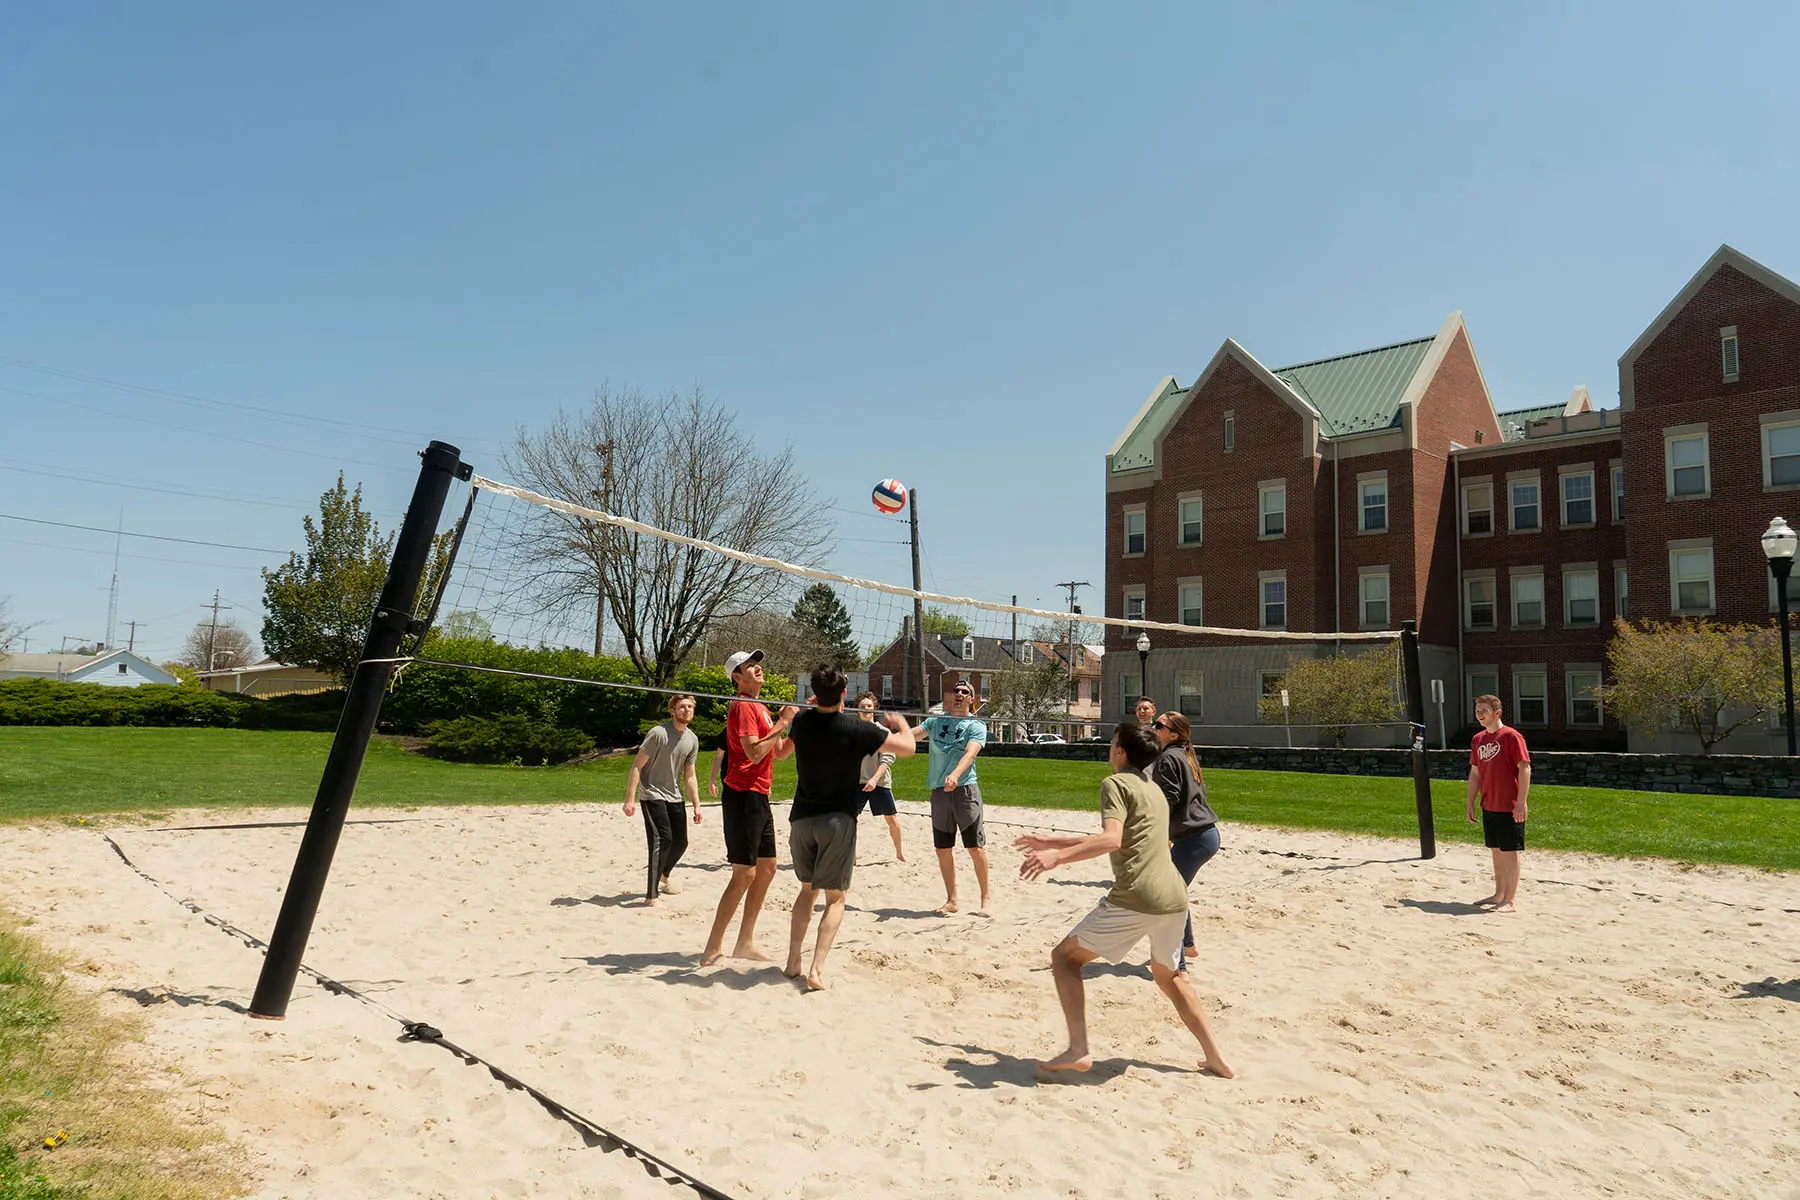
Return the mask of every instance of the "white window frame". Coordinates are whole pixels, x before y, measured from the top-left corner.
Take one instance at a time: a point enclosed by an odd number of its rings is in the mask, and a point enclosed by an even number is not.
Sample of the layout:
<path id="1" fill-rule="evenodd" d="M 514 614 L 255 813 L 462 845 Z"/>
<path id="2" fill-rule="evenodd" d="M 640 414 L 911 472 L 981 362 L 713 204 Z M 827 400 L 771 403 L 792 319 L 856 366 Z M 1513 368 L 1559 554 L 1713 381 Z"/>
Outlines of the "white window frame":
<path id="1" fill-rule="evenodd" d="M 1741 367 L 1741 345 L 1736 326 L 1728 326 L 1720 329 L 1721 363 L 1723 382 L 1735 382 L 1740 379 Z"/>
<path id="2" fill-rule="evenodd" d="M 1392 628 L 1391 574 L 1387 565 L 1358 569 L 1358 620 L 1361 630 Z M 1379 619 L 1371 619 L 1370 606 L 1375 603 L 1381 604 L 1381 614 Z M 1380 599 L 1372 598 L 1370 592 L 1374 584 L 1379 584 Z"/>
<path id="3" fill-rule="evenodd" d="M 1543 499 L 1540 471 L 1510 473 L 1505 481 L 1508 503 L 1508 533 L 1540 533 L 1544 527 L 1543 512 Z M 1520 506 L 1516 489 L 1528 485 L 1534 490 L 1535 498 L 1531 505 L 1535 510 L 1535 524 L 1528 527 L 1522 527 L 1517 523 Z"/>
<path id="4" fill-rule="evenodd" d="M 1512 669 L 1512 699 L 1507 711 L 1508 722 L 1521 727 L 1546 727 L 1549 723 L 1548 692 L 1548 673 L 1544 664 L 1521 664 Z M 1543 705 L 1541 720 L 1528 720 L 1525 711 L 1525 699 L 1529 695 L 1522 686 L 1524 681 L 1532 678 L 1540 681 L 1541 692 L 1530 697 L 1541 701 Z"/>
<path id="5" fill-rule="evenodd" d="M 1619 619 L 1629 619 L 1628 587 L 1629 575 L 1627 564 L 1620 562 L 1614 562 L 1614 607 L 1615 617 Z"/>
<path id="6" fill-rule="evenodd" d="M 1204 506 L 1202 492 L 1184 492 L 1178 497 L 1176 531 L 1178 545 L 1184 547 L 1196 547 L 1202 545 L 1204 540 Z M 1193 538 L 1188 537 L 1189 509 L 1191 505 L 1193 510 L 1193 518 L 1191 522 L 1195 527 Z"/>
<path id="7" fill-rule="evenodd" d="M 1765 492 L 1794 490 L 1800 488 L 1800 478 L 1792 482 L 1777 483 L 1774 478 L 1774 458 L 1771 435 L 1778 430 L 1782 431 L 1793 430 L 1800 435 L 1800 412 L 1785 412 L 1765 415 L 1761 418 L 1761 453 L 1763 488 Z M 1782 454 L 1781 458 L 1800 457 L 1800 452 L 1793 454 Z"/>
<path id="8" fill-rule="evenodd" d="M 1496 573 L 1492 570 L 1464 572 L 1462 592 L 1463 628 L 1471 632 L 1493 631 L 1498 629 L 1497 615 L 1498 609 Z M 1485 624 L 1474 624 L 1474 603 L 1470 597 L 1471 584 L 1485 583 L 1488 594 L 1486 604 L 1490 611 L 1490 620 Z"/>
<path id="9" fill-rule="evenodd" d="M 1597 477 L 1592 463 L 1558 468 L 1560 526 L 1566 528 L 1589 528 L 1597 525 L 1598 514 Z M 1586 479 L 1589 494 L 1586 498 L 1589 508 L 1589 515 L 1585 521 L 1570 519 L 1570 507 L 1572 500 L 1579 503 L 1579 498 L 1572 498 L 1569 493 L 1570 481 L 1580 478 Z"/>
<path id="10" fill-rule="evenodd" d="M 894 693 L 894 676 L 890 674 L 885 674 L 881 676 L 881 698 L 885 701 L 892 701 Z"/>
<path id="11" fill-rule="evenodd" d="M 975 656 L 975 644 L 973 636 L 965 636 L 962 641 L 960 657 L 965 661 L 972 661 Z"/>
<path id="12" fill-rule="evenodd" d="M 1545 628 L 1547 624 L 1547 597 L 1544 573 L 1540 566 L 1514 568 L 1509 571 L 1509 602 L 1510 628 L 1516 630 Z M 1519 613 L 1521 584 L 1534 579 L 1537 592 L 1538 620 L 1530 622 L 1522 621 Z"/>
<path id="13" fill-rule="evenodd" d="M 1125 585 L 1122 590 L 1121 616 L 1127 621 L 1142 621 L 1147 619 L 1147 608 L 1146 591 L 1144 585 Z"/>
<path id="14" fill-rule="evenodd" d="M 1258 608 L 1259 628 L 1267 630 L 1285 630 L 1289 628 L 1289 603 L 1287 570 L 1259 572 L 1258 581 Z M 1271 604 L 1267 599 L 1267 585 L 1278 582 L 1281 586 L 1281 620 L 1279 624 L 1269 623 L 1269 611 Z"/>
<path id="15" fill-rule="evenodd" d="M 1666 500 L 1703 500 L 1711 497 L 1710 444 L 1708 426 L 1704 423 L 1666 428 L 1663 432 L 1665 456 Z M 1677 494 L 1676 481 L 1675 446 L 1695 441 L 1700 447 L 1701 490 Z M 1696 470 L 1694 464 L 1679 468 L 1685 471 Z"/>
<path id="16" fill-rule="evenodd" d="M 1204 625 L 1204 589 L 1202 577 L 1185 577 L 1177 580 L 1177 603 L 1176 607 L 1178 623 L 1186 625 Z M 1189 591 L 1196 592 L 1194 610 L 1196 619 L 1188 620 L 1189 607 L 1187 603 Z"/>
<path id="17" fill-rule="evenodd" d="M 1462 534 L 1465 538 L 1488 537 L 1493 536 L 1495 525 L 1494 500 L 1494 490 L 1491 476 L 1473 480 L 1465 480 L 1462 486 Z M 1485 513 L 1487 528 L 1478 532 L 1472 528 L 1472 516 L 1477 513 Z M 1482 491 L 1486 494 L 1485 507 L 1477 508 L 1471 503 L 1471 492 Z"/>
<path id="18" fill-rule="evenodd" d="M 1716 559 L 1713 553 L 1712 538 L 1671 541 L 1668 546 L 1668 556 L 1671 614 L 1701 616 L 1717 613 Z M 1680 601 L 1680 587 L 1683 582 L 1696 583 L 1703 577 L 1696 573 L 1681 574 L 1680 558 L 1684 555 L 1694 555 L 1703 551 L 1707 554 L 1708 569 L 1704 577 L 1708 588 L 1708 604 L 1705 608 L 1683 607 Z"/>
<path id="19" fill-rule="evenodd" d="M 983 673 L 979 677 L 978 695 L 981 702 L 985 704 L 991 699 L 991 674 Z"/>
<path id="20" fill-rule="evenodd" d="M 1023 665 L 1031 666 L 1034 661 L 1035 653 L 1034 644 L 1028 640 L 1019 645 L 1019 659 Z"/>
<path id="21" fill-rule="evenodd" d="M 1286 479 L 1261 481 L 1258 485 L 1258 540 L 1276 540 L 1286 537 L 1288 527 L 1287 488 Z M 1268 504 L 1268 497 L 1276 495 L 1280 497 L 1281 528 L 1279 532 L 1267 532 L 1270 517 L 1273 513 Z"/>
<path id="22" fill-rule="evenodd" d="M 1562 594 L 1563 624 L 1565 628 L 1576 629 L 1596 628 L 1601 624 L 1598 563 L 1579 564 L 1565 564 L 1562 573 Z M 1591 601 L 1593 608 L 1592 620 L 1577 620 L 1574 614 L 1574 608 L 1577 598 L 1574 594 L 1579 580 L 1586 580 L 1592 593 L 1587 599 Z"/>
<path id="23" fill-rule="evenodd" d="M 1604 705 L 1599 695 L 1592 695 L 1595 716 L 1593 720 L 1576 720 L 1576 705 L 1579 691 L 1584 689 L 1577 685 L 1579 679 L 1592 678 L 1591 690 L 1604 682 L 1603 668 L 1596 664 L 1567 664 L 1565 668 L 1565 727 L 1574 729 L 1603 727 L 1605 720 Z"/>
<path id="24" fill-rule="evenodd" d="M 1611 518 L 1614 523 L 1622 523 L 1625 519 L 1625 470 L 1622 462 L 1615 461 L 1609 464 L 1609 473 L 1611 496 Z"/>
<path id="25" fill-rule="evenodd" d="M 1120 691 L 1120 706 L 1118 712 L 1122 718 L 1129 717 L 1133 712 L 1136 699 L 1144 694 L 1143 679 L 1136 664 L 1121 669 L 1119 677 Z"/>
<path id="26" fill-rule="evenodd" d="M 1357 526 L 1359 534 L 1375 534 L 1388 532 L 1391 526 L 1391 497 L 1388 484 L 1387 471 L 1359 473 L 1357 477 Z M 1369 496 L 1375 489 L 1379 489 L 1382 523 L 1378 526 L 1369 524 Z"/>
<path id="27" fill-rule="evenodd" d="M 1193 725 L 1204 721 L 1204 671 L 1198 668 L 1184 668 L 1177 671 L 1178 704 L 1177 708 Z"/>
<path id="28" fill-rule="evenodd" d="M 1123 558 L 1142 558 L 1147 551 L 1148 542 L 1147 525 L 1147 505 L 1141 503 L 1124 506 L 1122 515 L 1123 529 Z M 1131 549 L 1132 543 L 1134 517 L 1138 526 L 1139 548 L 1135 551 Z"/>
<path id="29" fill-rule="evenodd" d="M 1223 452 L 1229 454 L 1235 452 L 1235 411 L 1227 410 L 1223 415 Z"/>
<path id="30" fill-rule="evenodd" d="M 1500 696 L 1499 685 L 1500 671 L 1497 665 L 1473 664 L 1464 667 L 1464 700 L 1467 706 L 1464 713 L 1467 724 L 1476 724 L 1474 713 L 1476 698 L 1482 695 Z M 1486 680 L 1489 686 L 1477 687 L 1476 679 Z"/>

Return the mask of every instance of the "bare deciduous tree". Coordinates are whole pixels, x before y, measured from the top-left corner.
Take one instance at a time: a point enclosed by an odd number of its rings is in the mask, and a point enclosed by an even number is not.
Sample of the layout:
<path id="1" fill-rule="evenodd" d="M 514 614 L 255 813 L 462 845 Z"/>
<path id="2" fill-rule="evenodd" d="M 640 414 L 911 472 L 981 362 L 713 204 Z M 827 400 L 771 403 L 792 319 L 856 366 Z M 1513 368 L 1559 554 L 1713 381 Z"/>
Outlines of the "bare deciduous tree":
<path id="1" fill-rule="evenodd" d="M 10 615 L 10 597 L 0 597 L 0 658 L 4 658 L 10 650 L 13 642 L 23 634 L 29 627 L 19 622 Z"/>
<path id="2" fill-rule="evenodd" d="M 201 622 L 185 637 L 180 659 L 200 671 L 236 669 L 250 665 L 256 660 L 256 647 L 250 636 L 234 622 L 225 619 L 214 626 L 211 621 Z"/>
<path id="3" fill-rule="evenodd" d="M 801 564 L 814 564 L 831 541 L 831 526 L 794 470 L 790 449 L 763 456 L 729 410 L 695 392 L 651 397 L 637 390 L 600 388 L 588 410 L 574 416 L 562 411 L 548 427 L 535 433 L 521 428 L 505 462 L 514 480 L 536 492 L 733 548 Z M 539 507 L 517 549 L 526 582 L 519 598 L 537 614 L 592 621 L 602 602 L 629 657 L 647 683 L 665 685 L 718 617 L 763 610 L 792 589 L 792 578 L 726 557 Z"/>
<path id="4" fill-rule="evenodd" d="M 779 611 L 760 611 L 723 617 L 714 623 L 707 636 L 713 653 L 709 655 L 716 663 L 737 650 L 762 649 L 765 655 L 764 666 L 766 675 L 791 679 L 808 674 L 822 662 L 835 661 L 838 647 L 830 636 Z"/>

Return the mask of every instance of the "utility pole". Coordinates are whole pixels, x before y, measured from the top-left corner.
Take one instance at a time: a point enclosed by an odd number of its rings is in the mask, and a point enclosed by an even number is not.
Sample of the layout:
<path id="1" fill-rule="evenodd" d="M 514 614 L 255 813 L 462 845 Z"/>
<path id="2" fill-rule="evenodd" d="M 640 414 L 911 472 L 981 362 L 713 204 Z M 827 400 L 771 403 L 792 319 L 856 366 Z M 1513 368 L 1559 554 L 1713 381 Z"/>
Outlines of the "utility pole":
<path id="1" fill-rule="evenodd" d="M 231 611 L 230 606 L 220 604 L 219 590 L 215 588 L 215 595 L 211 605 L 202 605 L 212 610 L 212 618 L 209 628 L 207 643 L 207 659 L 206 670 L 210 671 L 214 669 L 216 662 L 216 636 L 218 625 L 218 615 L 220 611 Z"/>
<path id="2" fill-rule="evenodd" d="M 927 682 L 925 644 L 925 631 L 923 627 L 923 600 L 917 593 L 922 592 L 922 581 L 919 536 L 918 491 L 916 487 L 910 490 L 908 499 L 911 539 L 912 573 L 915 596 L 914 603 L 914 629 L 921 712 L 929 712 L 931 705 Z"/>
<path id="3" fill-rule="evenodd" d="M 125 622 L 130 628 L 128 647 L 128 652 L 134 652 L 135 648 L 135 632 L 137 627 L 144 623 L 134 620 Z"/>
<path id="4" fill-rule="evenodd" d="M 1074 618 L 1079 615 L 1081 610 L 1076 602 L 1078 589 L 1093 586 L 1087 581 L 1067 581 L 1054 586 L 1068 590 L 1068 603 L 1071 616 L 1068 639 L 1067 656 L 1070 683 L 1069 692 L 1069 713 L 1072 717 L 1073 708 L 1078 699 L 1076 691 L 1074 646 L 1077 622 Z"/>
<path id="5" fill-rule="evenodd" d="M 596 622 L 593 654 L 596 658 L 602 656 L 607 598 L 607 567 L 610 556 L 610 536 L 611 526 L 601 523 L 599 532 L 600 552 L 596 575 Z M 594 452 L 602 457 L 602 486 L 594 495 L 602 511 L 611 512 L 611 501 L 614 442 L 609 439 L 594 446 Z"/>
<path id="6" fill-rule="evenodd" d="M 114 647 L 117 619 L 120 547 L 122 542 L 122 524 L 123 510 L 121 507 L 115 543 L 115 552 L 109 596 L 109 604 L 105 632 L 105 642 L 103 648 L 109 650 Z"/>

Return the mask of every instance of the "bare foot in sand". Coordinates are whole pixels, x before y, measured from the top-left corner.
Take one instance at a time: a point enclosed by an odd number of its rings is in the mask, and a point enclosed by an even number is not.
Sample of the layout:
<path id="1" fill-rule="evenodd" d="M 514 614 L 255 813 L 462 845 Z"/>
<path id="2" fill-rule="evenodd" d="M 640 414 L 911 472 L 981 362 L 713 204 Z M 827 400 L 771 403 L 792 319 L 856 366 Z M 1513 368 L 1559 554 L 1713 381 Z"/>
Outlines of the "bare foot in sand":
<path id="1" fill-rule="evenodd" d="M 711 966 L 719 962 L 724 956 L 722 951 L 718 950 L 707 950 L 703 955 L 699 964 L 702 968 Z"/>
<path id="2" fill-rule="evenodd" d="M 816 972 L 806 975 L 806 985 L 808 990 L 814 992 L 826 990 L 827 985 Z"/>
<path id="3" fill-rule="evenodd" d="M 1225 1079 L 1235 1078 L 1235 1070 L 1221 1059 L 1208 1059 L 1202 1062 L 1201 1069 Z"/>
<path id="4" fill-rule="evenodd" d="M 992 915 L 992 905 L 989 897 L 983 896 L 977 909 L 975 915 L 984 917 L 988 917 Z"/>
<path id="5" fill-rule="evenodd" d="M 1506 902 L 1497 905 L 1493 910 L 1494 913 L 1501 914 L 1513 914 L 1517 912 L 1515 905 L 1510 902 Z"/>
<path id="6" fill-rule="evenodd" d="M 952 915 L 958 912 L 958 903 L 954 900 L 950 900 L 935 910 L 935 915 L 945 916 Z"/>
<path id="7" fill-rule="evenodd" d="M 1480 899 L 1473 901 L 1472 904 L 1478 907 L 1485 907 L 1495 905 L 1499 903 L 1499 898 L 1497 894 L 1491 894 Z"/>
<path id="8" fill-rule="evenodd" d="M 1185 946 L 1183 949 L 1184 958 L 1189 959 L 1193 959 L 1198 957 L 1198 951 L 1197 946 Z"/>
<path id="9" fill-rule="evenodd" d="M 783 969 L 783 974 L 786 978 L 793 979 L 801 978 L 804 972 L 798 960 L 791 960 Z"/>
<path id="10" fill-rule="evenodd" d="M 1048 1072 L 1066 1071 L 1083 1072 L 1090 1070 L 1093 1062 L 1091 1054 L 1086 1052 L 1078 1053 L 1070 1048 L 1052 1059 L 1040 1061 L 1037 1065 L 1039 1069 Z"/>
<path id="11" fill-rule="evenodd" d="M 772 962 L 773 960 L 753 945 L 745 946 L 741 945 L 732 951 L 731 957 L 735 959 L 741 959 L 760 962 Z"/>
<path id="12" fill-rule="evenodd" d="M 900 863 L 904 863 L 907 861 L 903 853 L 896 852 L 896 861 Z"/>

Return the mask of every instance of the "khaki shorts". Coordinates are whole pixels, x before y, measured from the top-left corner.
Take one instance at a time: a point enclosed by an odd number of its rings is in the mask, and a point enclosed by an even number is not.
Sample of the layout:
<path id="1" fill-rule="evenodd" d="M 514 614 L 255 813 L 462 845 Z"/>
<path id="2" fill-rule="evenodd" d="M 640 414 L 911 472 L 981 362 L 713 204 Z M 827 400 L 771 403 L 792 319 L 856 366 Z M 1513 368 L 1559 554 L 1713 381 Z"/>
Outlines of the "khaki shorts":
<path id="1" fill-rule="evenodd" d="M 1097 907 L 1079 922 L 1069 933 L 1080 945 L 1112 963 L 1121 962 L 1141 940 L 1149 938 L 1151 946 L 1151 958 L 1172 971 L 1182 967 L 1182 945 L 1187 918 L 1186 910 L 1168 914 L 1144 914 L 1117 905 L 1103 898 Z"/>
<path id="2" fill-rule="evenodd" d="M 858 826 L 856 815 L 834 812 L 790 820 L 790 850 L 796 875 L 802 883 L 825 891 L 847 891 L 850 886 L 855 863 Z"/>

